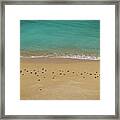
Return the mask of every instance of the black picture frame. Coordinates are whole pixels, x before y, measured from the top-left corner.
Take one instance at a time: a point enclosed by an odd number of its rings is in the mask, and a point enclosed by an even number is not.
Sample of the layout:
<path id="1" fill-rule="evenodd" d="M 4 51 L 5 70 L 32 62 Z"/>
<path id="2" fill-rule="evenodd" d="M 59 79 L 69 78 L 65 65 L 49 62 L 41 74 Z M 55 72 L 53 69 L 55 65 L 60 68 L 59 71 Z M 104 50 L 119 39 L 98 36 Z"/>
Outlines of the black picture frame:
<path id="1" fill-rule="evenodd" d="M 120 26 L 119 22 L 120 6 L 120 2 L 117 0 L 104 0 L 96 1 L 98 0 L 92 1 L 83 0 L 75 1 L 71 0 L 67 1 L 68 0 L 62 1 L 53 1 L 49 0 L 47 1 L 2 1 L 1 4 L 1 42 L 1 56 L 0 54 L 1 62 L 0 60 L 1 64 L 0 68 L 1 70 L 0 88 L 0 118 L 3 119 L 119 119 L 119 24 Z M 115 115 L 5 115 L 5 5 L 115 5 Z"/>

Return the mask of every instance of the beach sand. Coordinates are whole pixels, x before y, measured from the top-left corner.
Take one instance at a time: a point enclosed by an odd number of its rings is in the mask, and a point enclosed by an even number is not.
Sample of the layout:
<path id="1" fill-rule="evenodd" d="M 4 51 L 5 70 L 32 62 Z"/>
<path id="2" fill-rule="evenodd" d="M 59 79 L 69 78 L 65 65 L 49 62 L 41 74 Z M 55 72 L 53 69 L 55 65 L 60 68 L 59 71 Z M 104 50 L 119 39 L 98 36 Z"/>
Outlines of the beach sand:
<path id="1" fill-rule="evenodd" d="M 62 59 L 52 58 L 46 58 L 30 59 L 21 58 L 20 65 L 20 99 L 23 100 L 99 100 L 100 98 L 100 61 L 98 60 L 93 60 L 95 61 L 89 60 L 80 60 L 66 59 L 60 58 Z"/>

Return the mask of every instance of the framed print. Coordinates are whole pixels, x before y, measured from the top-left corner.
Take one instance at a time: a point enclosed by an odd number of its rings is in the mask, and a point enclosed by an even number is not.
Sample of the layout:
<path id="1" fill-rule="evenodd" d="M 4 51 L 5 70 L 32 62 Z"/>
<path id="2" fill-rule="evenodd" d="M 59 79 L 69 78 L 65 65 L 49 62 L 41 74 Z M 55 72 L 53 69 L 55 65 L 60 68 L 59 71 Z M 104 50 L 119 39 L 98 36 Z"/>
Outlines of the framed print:
<path id="1" fill-rule="evenodd" d="M 119 119 L 119 46 L 119 1 L 83 1 L 79 0 L 80 1 L 9 1 L 5 1 L 0 4 L 2 9 L 1 16 L 1 55 L 1 118 L 4 119 L 68 119 L 107 119 L 111 118 Z"/>

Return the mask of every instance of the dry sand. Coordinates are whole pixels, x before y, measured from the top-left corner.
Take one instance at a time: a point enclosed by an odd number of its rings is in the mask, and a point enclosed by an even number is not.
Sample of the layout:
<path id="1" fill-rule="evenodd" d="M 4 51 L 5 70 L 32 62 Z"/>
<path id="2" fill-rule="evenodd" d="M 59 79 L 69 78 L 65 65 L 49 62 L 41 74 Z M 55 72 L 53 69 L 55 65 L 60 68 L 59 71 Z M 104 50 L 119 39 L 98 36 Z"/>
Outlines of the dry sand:
<path id="1" fill-rule="evenodd" d="M 20 64 L 20 99 L 23 100 L 99 100 L 100 98 L 100 61 L 98 60 L 94 61 L 86 60 L 82 60 L 62 59 L 45 58 L 33 59 L 23 59 L 22 57 Z"/>

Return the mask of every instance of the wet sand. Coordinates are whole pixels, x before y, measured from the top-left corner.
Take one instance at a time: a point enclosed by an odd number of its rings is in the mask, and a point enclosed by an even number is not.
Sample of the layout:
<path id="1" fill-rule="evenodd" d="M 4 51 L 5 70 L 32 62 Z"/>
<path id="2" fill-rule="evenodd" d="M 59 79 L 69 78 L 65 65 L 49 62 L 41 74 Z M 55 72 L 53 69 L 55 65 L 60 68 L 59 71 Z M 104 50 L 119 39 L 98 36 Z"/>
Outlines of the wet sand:
<path id="1" fill-rule="evenodd" d="M 100 61 L 98 60 L 93 61 L 91 60 L 81 60 L 65 59 L 61 58 L 61 59 L 48 58 L 30 59 L 25 59 L 21 58 L 20 67 L 20 99 L 23 100 L 99 100 L 100 98 Z"/>

